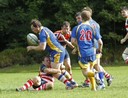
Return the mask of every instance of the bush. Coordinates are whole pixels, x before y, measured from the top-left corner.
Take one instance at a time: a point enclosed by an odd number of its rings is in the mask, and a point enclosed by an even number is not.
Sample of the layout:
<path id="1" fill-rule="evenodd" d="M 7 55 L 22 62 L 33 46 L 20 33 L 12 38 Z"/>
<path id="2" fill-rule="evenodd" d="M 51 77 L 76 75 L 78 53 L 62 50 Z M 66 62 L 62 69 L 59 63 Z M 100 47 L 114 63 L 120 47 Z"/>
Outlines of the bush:
<path id="1" fill-rule="evenodd" d="M 15 64 L 24 65 L 30 64 L 41 63 L 42 59 L 47 53 L 45 52 L 41 53 L 41 52 L 32 51 L 27 53 L 26 49 L 24 48 L 17 48 L 13 49 L 9 49 L 5 50 L 2 52 L 0 52 L 0 56 L 1 54 L 0 59 L 0 67 L 5 67 L 15 65 Z"/>

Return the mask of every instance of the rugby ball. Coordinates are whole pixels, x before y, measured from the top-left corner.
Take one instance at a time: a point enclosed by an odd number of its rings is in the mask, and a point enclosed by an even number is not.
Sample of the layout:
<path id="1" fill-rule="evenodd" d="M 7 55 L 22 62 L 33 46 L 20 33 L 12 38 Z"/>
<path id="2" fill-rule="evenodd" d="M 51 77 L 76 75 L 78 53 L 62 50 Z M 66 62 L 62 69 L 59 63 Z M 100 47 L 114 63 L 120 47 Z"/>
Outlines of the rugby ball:
<path id="1" fill-rule="evenodd" d="M 38 39 L 38 38 L 35 34 L 31 33 L 30 32 L 27 36 L 27 41 L 29 45 L 34 45 L 35 46 L 39 44 Z"/>

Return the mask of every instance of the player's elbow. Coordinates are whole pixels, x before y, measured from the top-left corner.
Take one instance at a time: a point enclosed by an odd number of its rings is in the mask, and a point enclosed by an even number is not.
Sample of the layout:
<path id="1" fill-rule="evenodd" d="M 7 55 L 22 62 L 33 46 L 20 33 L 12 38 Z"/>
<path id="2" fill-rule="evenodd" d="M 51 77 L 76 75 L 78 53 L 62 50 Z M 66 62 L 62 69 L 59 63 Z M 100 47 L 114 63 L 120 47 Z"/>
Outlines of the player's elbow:
<path id="1" fill-rule="evenodd" d="M 98 41 L 101 46 L 103 46 L 103 42 L 100 38 Z"/>
<path id="2" fill-rule="evenodd" d="M 46 47 L 46 45 L 42 44 L 39 45 L 40 50 L 44 51 Z"/>
<path id="3" fill-rule="evenodd" d="M 72 44 L 76 44 L 76 40 L 73 38 L 71 38 L 71 42 Z"/>

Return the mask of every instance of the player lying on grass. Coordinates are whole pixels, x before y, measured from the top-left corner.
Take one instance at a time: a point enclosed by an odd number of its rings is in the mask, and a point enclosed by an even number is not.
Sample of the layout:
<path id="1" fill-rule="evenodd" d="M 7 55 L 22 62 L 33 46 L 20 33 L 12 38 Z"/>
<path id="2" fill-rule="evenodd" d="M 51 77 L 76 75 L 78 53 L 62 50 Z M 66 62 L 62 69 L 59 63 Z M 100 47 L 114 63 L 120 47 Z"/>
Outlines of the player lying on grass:
<path id="1" fill-rule="evenodd" d="M 50 59 L 49 57 L 45 57 L 43 63 L 40 68 L 39 75 L 33 78 L 34 79 L 29 79 L 22 87 L 18 88 L 16 88 L 16 91 L 32 90 L 38 91 L 41 90 L 49 90 L 53 89 L 54 85 L 54 79 L 53 74 L 55 74 L 59 72 L 60 72 L 60 70 L 51 68 L 50 64 L 51 62 L 50 63 Z M 67 76 L 67 80 L 65 81 L 70 81 L 74 86 L 75 87 L 77 86 L 76 83 L 71 77 L 68 73 L 67 71 L 63 70 L 62 69 L 63 76 L 64 74 L 66 78 Z M 63 80 L 62 82 L 64 82 Z"/>

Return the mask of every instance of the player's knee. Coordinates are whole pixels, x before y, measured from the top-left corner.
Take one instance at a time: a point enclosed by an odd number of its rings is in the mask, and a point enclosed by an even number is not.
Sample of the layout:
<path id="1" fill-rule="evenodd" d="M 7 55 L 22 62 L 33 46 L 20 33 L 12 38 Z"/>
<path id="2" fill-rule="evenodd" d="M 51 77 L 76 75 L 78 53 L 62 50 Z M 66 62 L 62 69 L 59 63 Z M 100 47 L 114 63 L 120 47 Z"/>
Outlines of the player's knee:
<path id="1" fill-rule="evenodd" d="M 55 84 L 51 82 L 47 84 L 47 90 L 49 90 L 53 89 L 54 85 Z"/>

